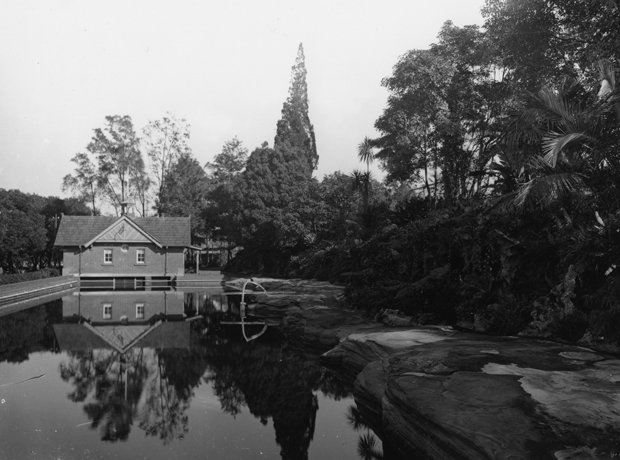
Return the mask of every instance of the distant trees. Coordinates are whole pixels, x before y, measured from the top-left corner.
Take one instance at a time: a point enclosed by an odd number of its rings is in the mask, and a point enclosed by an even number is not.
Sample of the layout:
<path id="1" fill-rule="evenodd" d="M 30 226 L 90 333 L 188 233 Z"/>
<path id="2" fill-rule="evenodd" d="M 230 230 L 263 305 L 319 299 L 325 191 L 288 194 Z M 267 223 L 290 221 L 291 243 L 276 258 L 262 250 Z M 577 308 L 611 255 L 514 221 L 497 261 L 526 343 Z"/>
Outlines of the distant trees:
<path id="1" fill-rule="evenodd" d="M 83 215 L 90 215 L 90 210 L 80 201 L 72 199 L 62 200 L 55 197 L 47 198 L 35 195 L 25 194 L 17 190 L 8 190 L 0 189 L 0 267 L 4 273 L 18 273 L 28 269 L 35 269 L 54 266 L 60 262 L 60 254 L 53 246 L 56 234 L 57 225 L 62 214 Z"/>
<path id="2" fill-rule="evenodd" d="M 241 242 L 241 203 L 243 183 L 242 178 L 242 173 L 245 169 L 248 158 L 248 151 L 236 137 L 231 140 L 225 142 L 220 153 L 216 155 L 212 163 L 208 163 L 204 166 L 209 171 L 208 178 L 210 185 L 210 190 L 208 195 L 209 203 L 203 215 L 208 233 L 212 239 L 226 242 L 230 257 L 233 248 Z"/>

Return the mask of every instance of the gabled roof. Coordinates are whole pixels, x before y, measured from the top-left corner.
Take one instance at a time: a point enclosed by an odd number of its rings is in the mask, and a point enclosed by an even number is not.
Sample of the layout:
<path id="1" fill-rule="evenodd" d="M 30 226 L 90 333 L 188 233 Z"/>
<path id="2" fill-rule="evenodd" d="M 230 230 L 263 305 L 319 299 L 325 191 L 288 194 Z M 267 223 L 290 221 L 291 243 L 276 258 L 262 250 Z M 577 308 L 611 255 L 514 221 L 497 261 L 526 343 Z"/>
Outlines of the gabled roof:
<path id="1" fill-rule="evenodd" d="M 186 247 L 191 245 L 191 230 L 189 217 L 132 217 L 78 216 L 63 216 L 59 226 L 54 246 L 83 246 L 105 232 L 118 221 L 124 218 L 129 219 L 154 240 L 158 241 L 163 246 L 176 246 Z"/>
<path id="2" fill-rule="evenodd" d="M 112 243 L 119 242 L 147 242 L 149 241 L 161 248 L 163 246 L 156 239 L 140 228 L 141 227 L 126 216 L 122 216 L 117 221 L 84 244 L 87 248 L 96 242 L 108 242 Z"/>

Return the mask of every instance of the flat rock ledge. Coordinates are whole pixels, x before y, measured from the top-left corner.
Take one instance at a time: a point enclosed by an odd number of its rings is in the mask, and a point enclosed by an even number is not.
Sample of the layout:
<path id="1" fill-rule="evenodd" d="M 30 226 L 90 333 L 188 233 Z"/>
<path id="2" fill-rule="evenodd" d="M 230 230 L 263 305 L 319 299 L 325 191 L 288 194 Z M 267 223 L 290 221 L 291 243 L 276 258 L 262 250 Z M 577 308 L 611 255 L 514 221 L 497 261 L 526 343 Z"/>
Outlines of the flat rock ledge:
<path id="1" fill-rule="evenodd" d="M 548 341 L 516 337 L 490 337 L 456 331 L 448 327 L 389 326 L 365 320 L 353 311 L 344 309 L 340 303 L 341 288 L 324 283 L 292 280 L 278 286 L 279 295 L 269 295 L 254 305 L 254 314 L 279 327 L 293 347 L 310 354 L 322 353 L 321 362 L 336 372 L 352 389 L 358 408 L 368 423 L 383 440 L 385 458 L 410 459 L 542 459 L 575 460 L 620 458 L 620 360 L 586 348 Z"/>

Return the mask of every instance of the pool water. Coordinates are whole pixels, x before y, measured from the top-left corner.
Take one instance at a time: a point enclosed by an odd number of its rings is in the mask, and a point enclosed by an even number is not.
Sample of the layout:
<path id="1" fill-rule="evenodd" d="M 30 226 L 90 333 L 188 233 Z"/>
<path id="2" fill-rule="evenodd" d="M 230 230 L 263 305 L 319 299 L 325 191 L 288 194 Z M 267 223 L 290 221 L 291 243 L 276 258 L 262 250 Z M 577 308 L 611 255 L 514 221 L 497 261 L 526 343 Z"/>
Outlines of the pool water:
<path id="1" fill-rule="evenodd" d="M 276 331 L 271 329 L 255 341 L 245 342 L 238 326 L 221 323 L 238 321 L 239 299 L 219 292 L 142 291 L 114 292 L 72 292 L 60 299 L 0 317 L 0 459 L 188 459 L 203 458 L 226 459 L 336 459 L 381 458 L 381 444 L 360 418 L 352 398 L 340 381 L 313 358 L 302 356 L 289 349 Z"/>

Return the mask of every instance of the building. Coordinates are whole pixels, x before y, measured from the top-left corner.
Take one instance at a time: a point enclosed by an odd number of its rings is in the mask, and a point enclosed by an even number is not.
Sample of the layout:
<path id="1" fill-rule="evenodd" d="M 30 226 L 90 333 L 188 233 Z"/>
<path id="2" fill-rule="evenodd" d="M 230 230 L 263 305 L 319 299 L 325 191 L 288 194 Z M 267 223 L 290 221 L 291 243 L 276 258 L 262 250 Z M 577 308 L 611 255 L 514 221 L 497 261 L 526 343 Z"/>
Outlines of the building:
<path id="1" fill-rule="evenodd" d="M 89 216 L 62 216 L 54 245 L 63 249 L 63 276 L 70 275 L 78 276 L 82 279 L 128 279 L 139 280 L 164 279 L 171 280 L 184 275 L 185 250 L 191 246 L 190 217 L 136 217 L 125 215 L 119 217 Z"/>

